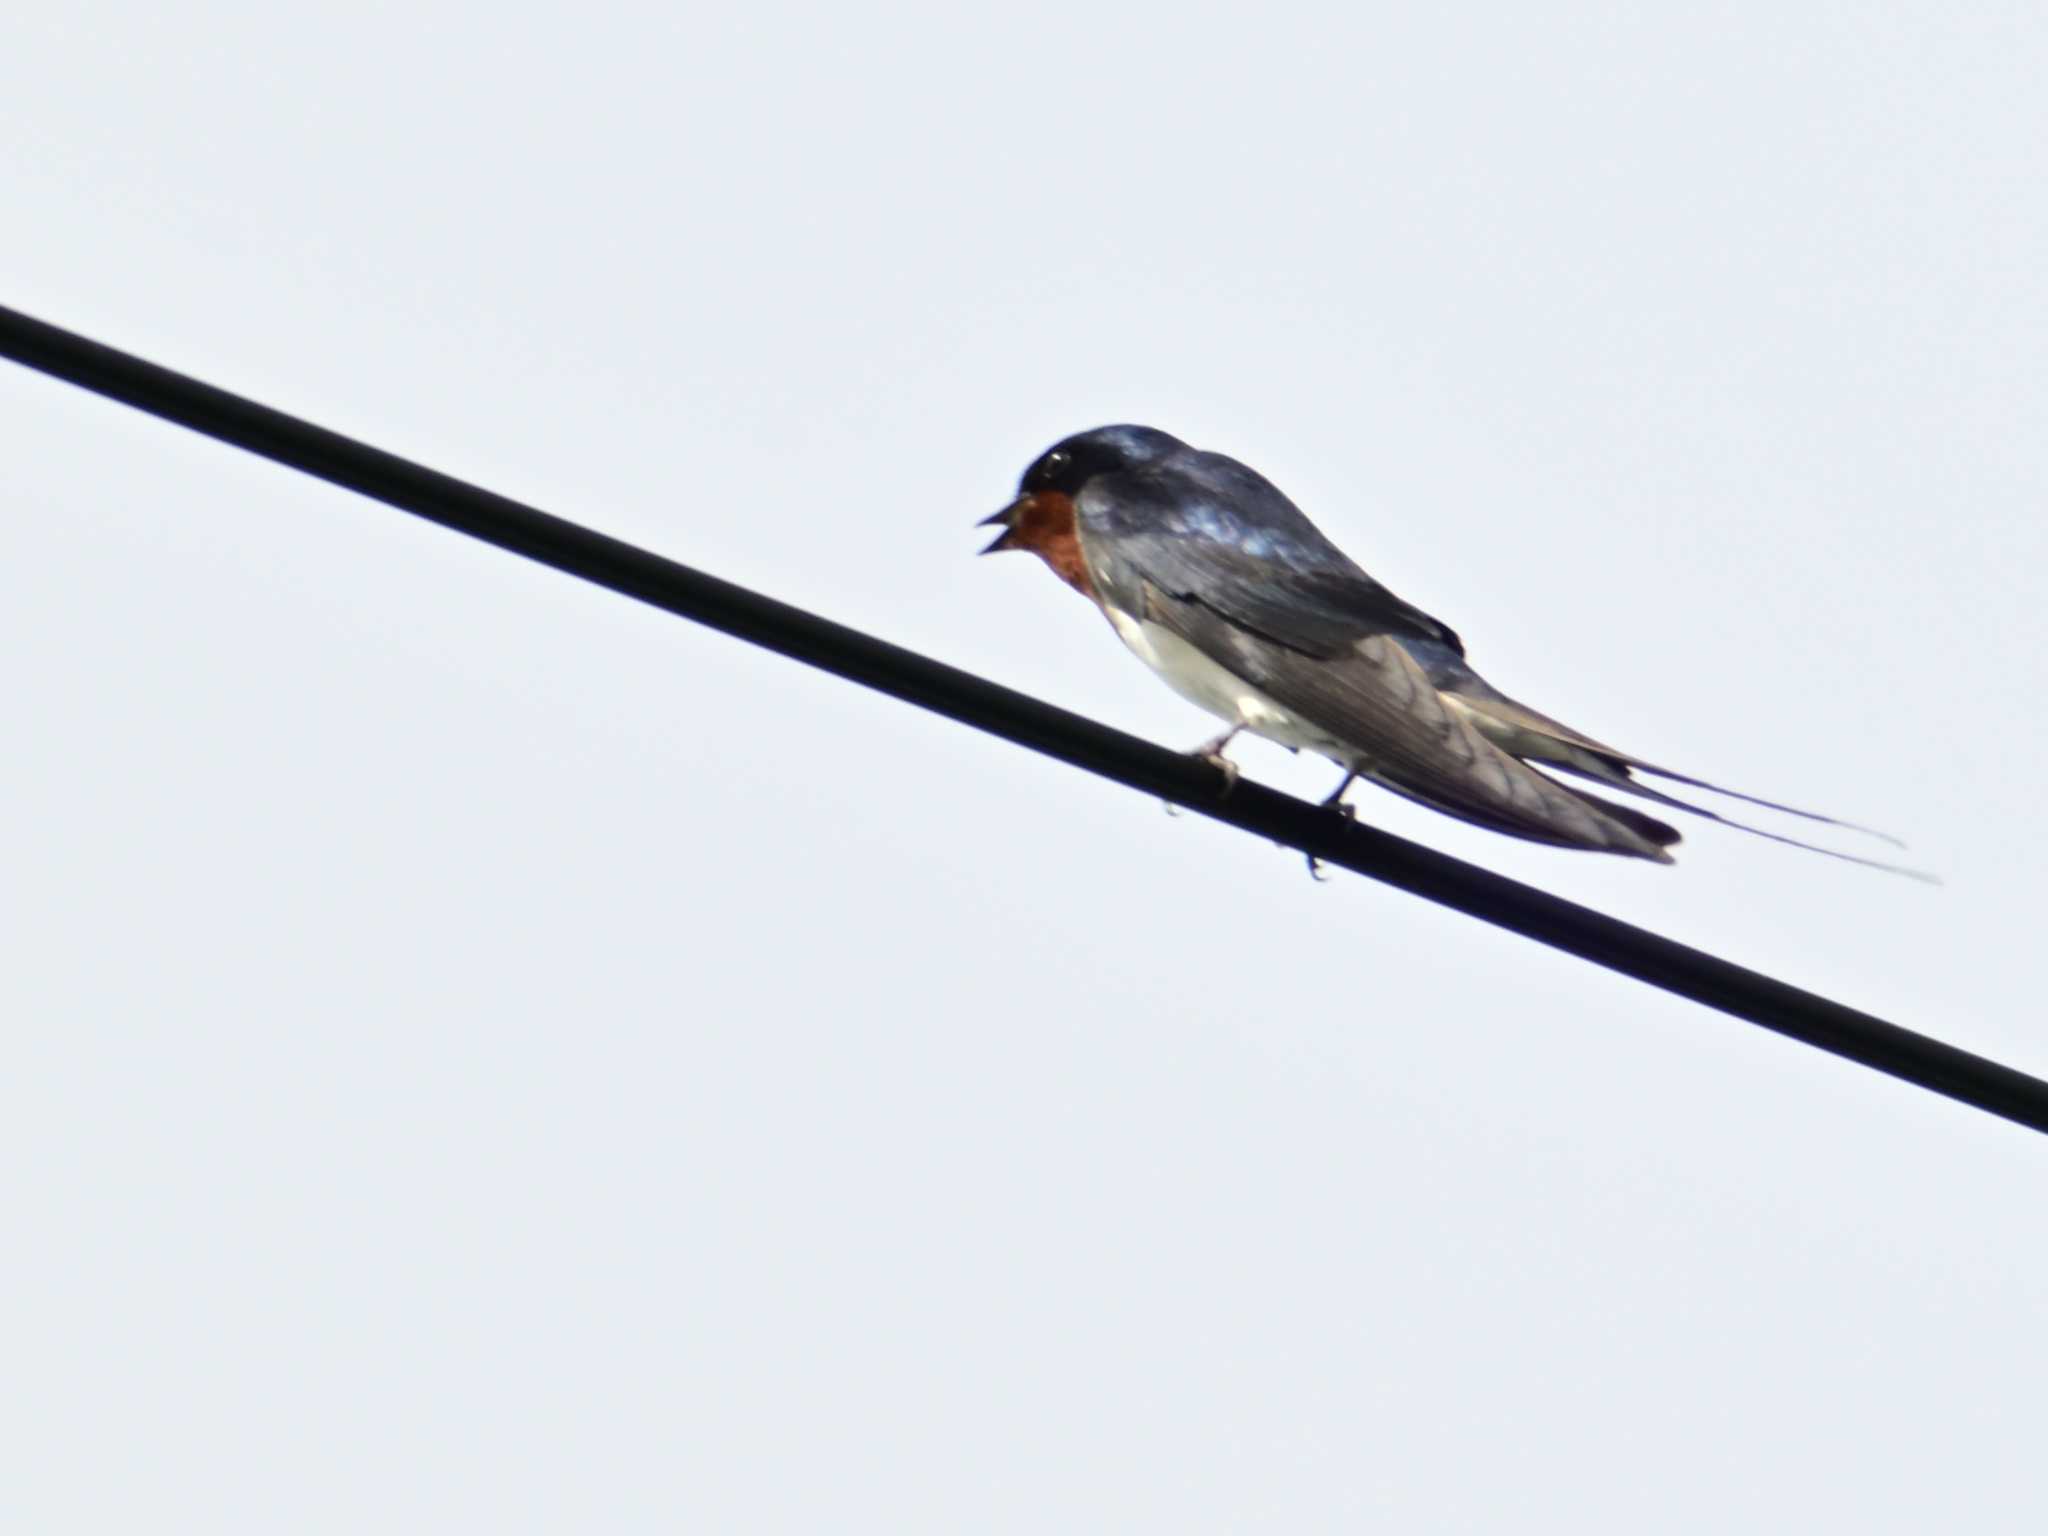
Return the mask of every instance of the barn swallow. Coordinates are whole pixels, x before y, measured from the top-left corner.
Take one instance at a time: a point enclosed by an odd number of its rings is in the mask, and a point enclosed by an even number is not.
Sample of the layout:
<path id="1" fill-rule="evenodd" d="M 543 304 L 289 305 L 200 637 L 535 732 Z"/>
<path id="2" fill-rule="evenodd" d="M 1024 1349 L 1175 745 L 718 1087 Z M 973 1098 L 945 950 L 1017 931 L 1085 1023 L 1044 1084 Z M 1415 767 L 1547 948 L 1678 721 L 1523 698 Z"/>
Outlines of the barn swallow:
<path id="1" fill-rule="evenodd" d="M 1016 499 L 984 522 L 1002 529 L 982 553 L 1027 550 L 1102 611 L 1125 644 L 1181 695 L 1223 721 L 1228 729 L 1196 750 L 1236 775 L 1222 750 L 1242 731 L 1331 758 L 1345 775 L 1326 803 L 1349 813 L 1340 797 L 1360 778 L 1457 818 L 1530 841 L 1670 863 L 1681 834 L 1662 820 L 1560 781 L 1535 765 L 1811 851 L 1921 878 L 1931 877 L 1749 826 L 1640 782 L 1639 773 L 1895 843 L 1887 834 L 1716 786 L 1604 745 L 1500 693 L 1470 667 L 1459 635 L 1377 582 L 1326 538 L 1280 490 L 1250 467 L 1146 426 L 1110 425 L 1068 437 L 1041 454 L 1022 475 Z"/>

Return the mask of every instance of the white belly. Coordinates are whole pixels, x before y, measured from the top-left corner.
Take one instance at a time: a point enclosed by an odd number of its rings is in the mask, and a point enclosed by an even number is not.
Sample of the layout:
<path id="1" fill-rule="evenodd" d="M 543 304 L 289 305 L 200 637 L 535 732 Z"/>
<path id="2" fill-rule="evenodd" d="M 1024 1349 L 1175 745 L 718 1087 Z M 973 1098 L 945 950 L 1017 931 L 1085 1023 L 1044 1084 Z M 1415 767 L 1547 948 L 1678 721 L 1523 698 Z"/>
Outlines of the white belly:
<path id="1" fill-rule="evenodd" d="M 1349 767 L 1355 754 L 1335 739 L 1272 700 L 1167 629 L 1105 606 L 1107 615 L 1126 645 L 1183 697 L 1219 718 L 1293 749 L 1306 748 Z"/>

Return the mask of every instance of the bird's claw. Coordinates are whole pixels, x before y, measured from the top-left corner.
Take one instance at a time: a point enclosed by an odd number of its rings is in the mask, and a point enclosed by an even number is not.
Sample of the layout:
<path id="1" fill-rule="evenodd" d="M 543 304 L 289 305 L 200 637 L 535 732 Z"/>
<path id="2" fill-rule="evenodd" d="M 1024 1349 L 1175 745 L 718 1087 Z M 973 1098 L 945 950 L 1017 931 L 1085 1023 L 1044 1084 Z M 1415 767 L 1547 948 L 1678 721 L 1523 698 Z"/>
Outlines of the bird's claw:
<path id="1" fill-rule="evenodd" d="M 1345 822 L 1355 823 L 1357 818 L 1356 808 L 1340 799 L 1353 780 L 1348 776 L 1334 792 L 1321 803 L 1322 807 L 1332 811 Z M 1328 877 L 1323 868 L 1323 862 L 1315 854 L 1304 854 L 1310 877 L 1318 883 L 1327 883 Z"/>
<path id="2" fill-rule="evenodd" d="M 1223 796 L 1227 797 L 1236 786 L 1241 776 L 1241 768 L 1219 749 L 1201 752 L 1198 754 L 1203 760 L 1220 771 L 1224 779 Z"/>
<path id="3" fill-rule="evenodd" d="M 1239 725 L 1201 743 L 1188 754 L 1210 764 L 1223 775 L 1224 783 L 1221 798 L 1227 797 L 1238 783 L 1241 771 L 1238 766 L 1224 754 L 1224 749 L 1244 728 Z M 1177 816 L 1180 812 L 1171 802 L 1164 802 L 1168 814 Z"/>
<path id="4" fill-rule="evenodd" d="M 1241 768 L 1219 750 L 1197 749 L 1192 755 L 1214 767 L 1222 774 L 1224 782 L 1220 798 L 1227 798 L 1237 785 L 1241 775 Z M 1169 816 L 1178 817 L 1181 809 L 1170 801 L 1162 801 L 1162 807 Z"/>

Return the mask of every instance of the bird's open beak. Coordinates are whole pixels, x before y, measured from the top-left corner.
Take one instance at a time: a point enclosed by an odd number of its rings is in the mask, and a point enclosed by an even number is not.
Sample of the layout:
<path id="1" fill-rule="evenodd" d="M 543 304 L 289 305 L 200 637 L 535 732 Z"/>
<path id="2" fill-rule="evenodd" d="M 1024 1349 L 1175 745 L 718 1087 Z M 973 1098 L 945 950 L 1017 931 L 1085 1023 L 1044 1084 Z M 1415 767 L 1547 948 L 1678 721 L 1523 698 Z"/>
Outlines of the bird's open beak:
<path id="1" fill-rule="evenodd" d="M 1003 530 L 979 553 L 984 555 L 1003 551 L 1011 547 L 1010 540 L 1021 516 L 1030 509 L 1033 498 L 1029 493 L 1020 496 L 1004 508 L 979 522 L 977 526 L 1001 525 Z"/>

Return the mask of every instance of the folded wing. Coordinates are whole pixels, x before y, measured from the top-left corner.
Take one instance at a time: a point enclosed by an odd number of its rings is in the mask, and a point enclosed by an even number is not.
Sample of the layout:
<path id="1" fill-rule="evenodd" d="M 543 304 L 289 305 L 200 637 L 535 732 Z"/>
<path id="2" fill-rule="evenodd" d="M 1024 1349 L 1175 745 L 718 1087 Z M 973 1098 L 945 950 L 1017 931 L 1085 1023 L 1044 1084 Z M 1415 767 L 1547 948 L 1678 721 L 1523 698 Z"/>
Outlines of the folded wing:
<path id="1" fill-rule="evenodd" d="M 1362 633 L 1316 656 L 1255 631 L 1193 596 L 1177 596 L 1148 581 L 1143 587 L 1143 613 L 1289 710 L 1352 749 L 1349 767 L 1377 783 L 1438 810 L 1510 835 L 1562 846 L 1601 850 L 1670 863 L 1665 847 L 1679 840 L 1675 830 L 1636 811 L 1608 804 L 1532 769 L 1492 744 L 1467 717 L 1446 704 L 1409 651 L 1389 633 Z"/>

